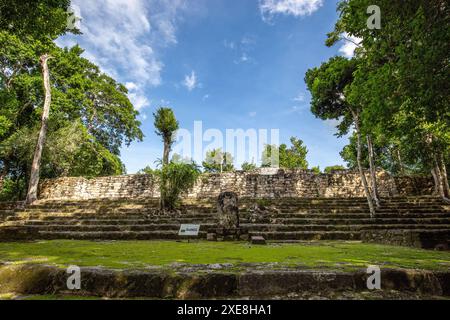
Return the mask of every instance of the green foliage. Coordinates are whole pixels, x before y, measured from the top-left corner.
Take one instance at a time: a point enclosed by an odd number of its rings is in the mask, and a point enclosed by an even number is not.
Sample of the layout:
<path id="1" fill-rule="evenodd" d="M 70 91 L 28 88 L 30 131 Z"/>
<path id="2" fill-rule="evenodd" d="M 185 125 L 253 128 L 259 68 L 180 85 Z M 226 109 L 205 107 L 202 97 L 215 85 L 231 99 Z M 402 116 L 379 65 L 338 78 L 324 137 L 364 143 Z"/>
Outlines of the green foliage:
<path id="1" fill-rule="evenodd" d="M 324 173 L 330 174 L 331 173 L 334 171 L 342 171 L 347 169 L 344 166 L 340 165 L 335 165 L 333 166 L 329 166 L 324 169 Z"/>
<path id="2" fill-rule="evenodd" d="M 24 178 L 6 177 L 1 184 L 2 188 L 0 191 L 0 201 L 17 201 L 22 200 L 25 195 L 27 186 Z"/>
<path id="3" fill-rule="evenodd" d="M 290 140 L 292 145 L 289 149 L 286 144 L 282 144 L 278 147 L 274 145 L 266 145 L 262 155 L 262 167 L 270 167 L 276 165 L 277 163 L 274 164 L 273 161 L 279 161 L 279 167 L 285 169 L 308 169 L 308 163 L 306 157 L 308 152 L 307 147 L 303 145 L 303 141 L 292 136 Z"/>
<path id="4" fill-rule="evenodd" d="M 176 208 L 180 200 L 180 196 L 191 189 L 195 184 L 201 172 L 198 166 L 194 162 L 190 163 L 181 163 L 171 162 L 168 164 L 163 166 L 161 170 L 155 171 L 160 180 L 160 189 L 162 202 L 164 205 L 164 209 L 172 210 Z"/>
<path id="5" fill-rule="evenodd" d="M 235 170 L 233 163 L 233 158 L 231 154 L 227 152 L 223 152 L 222 149 L 214 149 L 206 153 L 205 161 L 203 161 L 202 165 L 205 172 L 211 173 L 215 173 L 230 172 Z"/>
<path id="6" fill-rule="evenodd" d="M 252 171 L 256 169 L 257 169 L 257 168 L 256 164 L 252 163 L 244 162 L 241 167 L 242 167 L 242 170 L 248 172 L 248 171 Z"/>
<path id="7" fill-rule="evenodd" d="M 363 39 L 361 49 L 357 51 L 358 66 L 353 75 L 354 81 L 346 96 L 349 103 L 365 105 L 362 115 L 362 130 L 373 135 L 377 140 L 382 140 L 384 145 L 398 154 L 407 170 L 428 172 L 432 165 L 433 155 L 443 153 L 449 162 L 450 136 L 450 102 L 448 92 L 450 93 L 448 53 L 450 49 L 450 8 L 445 0 L 428 1 L 424 0 L 391 1 L 381 0 L 376 3 L 382 10 L 382 30 L 371 30 L 366 27 L 367 16 L 364 11 L 372 2 L 368 0 L 347 0 L 340 2 L 340 18 L 336 24 L 335 29 L 329 36 L 328 45 L 336 43 L 344 32 Z"/>
<path id="8" fill-rule="evenodd" d="M 154 169 L 153 169 L 149 166 L 145 167 L 145 168 L 140 170 L 139 172 L 138 170 L 138 174 L 151 175 L 156 175 L 157 173 L 158 172 Z"/>
<path id="9" fill-rule="evenodd" d="M 49 178 L 64 176 L 85 176 L 90 177 L 112 175 L 117 175 L 124 172 L 123 165 L 118 157 L 112 154 L 92 137 L 87 132 L 86 128 L 79 121 L 72 123 L 67 123 L 66 126 L 56 129 L 51 128 L 44 148 L 41 171 L 43 176 Z M 9 137 L 0 143 L 0 159 L 5 159 L 9 165 L 14 164 L 18 167 L 28 167 L 32 159 L 39 128 L 22 128 L 15 132 Z"/>
<path id="10" fill-rule="evenodd" d="M 82 57 L 83 50 L 79 46 L 63 49 L 56 46 L 53 41 L 67 32 L 78 33 L 78 30 L 67 30 L 68 11 L 70 0 L 38 0 L 34 1 L 0 0 L 0 106 L 0 170 L 6 178 L 27 183 L 32 155 L 37 138 L 37 131 L 40 126 L 44 96 L 41 69 L 38 58 L 44 53 L 49 54 L 52 58 L 49 62 L 52 96 L 48 133 L 41 166 L 41 177 L 48 178 L 60 176 L 93 176 L 122 174 L 125 169 L 119 158 L 121 145 L 144 138 L 140 128 L 140 122 L 136 120 L 138 113 L 127 97 L 127 89 L 113 79 L 102 73 L 98 67 Z"/>
<path id="11" fill-rule="evenodd" d="M 316 167 L 312 167 L 311 170 L 311 171 L 316 174 L 320 174 L 322 173 L 320 167 L 318 166 L 314 166 Z"/>
<path id="12" fill-rule="evenodd" d="M 318 68 L 308 70 L 305 77 L 305 81 L 312 96 L 311 105 L 311 112 L 317 117 L 323 120 L 333 119 L 342 121 L 338 127 L 338 135 L 341 136 L 347 134 L 353 122 L 353 116 L 351 110 L 357 106 L 349 104 L 346 97 L 348 93 L 349 86 L 353 81 L 353 73 L 356 71 L 357 63 L 355 59 L 349 60 L 343 57 L 335 57 L 324 63 Z"/>
<path id="13" fill-rule="evenodd" d="M 153 114 L 154 118 L 154 125 L 156 129 L 156 135 L 161 136 L 164 144 L 163 163 L 166 166 L 169 162 L 169 156 L 172 145 L 174 141 L 175 133 L 179 128 L 179 123 L 176 119 L 173 110 L 169 108 L 165 108 L 161 107 Z"/>
<path id="14" fill-rule="evenodd" d="M 67 20 L 69 16 L 68 11 L 71 0 L 35 0 L 31 1 L 17 0 L 0 0 L 0 29 L 24 38 L 30 36 L 35 39 L 49 42 L 70 31 L 74 33 L 79 33 L 78 30 L 68 30 Z"/>
<path id="15" fill-rule="evenodd" d="M 179 124 L 175 117 L 173 110 L 169 108 L 165 108 L 161 107 L 154 114 L 154 125 L 156 129 L 156 134 L 168 140 L 172 141 L 173 135 L 179 128 Z"/>

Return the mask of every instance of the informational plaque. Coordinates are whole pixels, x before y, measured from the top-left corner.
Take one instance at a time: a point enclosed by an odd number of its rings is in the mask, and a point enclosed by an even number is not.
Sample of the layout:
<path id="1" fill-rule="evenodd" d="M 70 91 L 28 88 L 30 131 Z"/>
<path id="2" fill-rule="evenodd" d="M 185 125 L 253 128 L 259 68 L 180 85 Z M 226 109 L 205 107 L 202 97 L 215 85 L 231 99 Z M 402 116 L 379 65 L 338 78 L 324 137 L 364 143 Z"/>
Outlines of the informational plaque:
<path id="1" fill-rule="evenodd" d="M 200 229 L 200 225 L 188 224 L 182 224 L 179 231 L 179 236 L 183 236 L 194 237 L 198 236 Z"/>

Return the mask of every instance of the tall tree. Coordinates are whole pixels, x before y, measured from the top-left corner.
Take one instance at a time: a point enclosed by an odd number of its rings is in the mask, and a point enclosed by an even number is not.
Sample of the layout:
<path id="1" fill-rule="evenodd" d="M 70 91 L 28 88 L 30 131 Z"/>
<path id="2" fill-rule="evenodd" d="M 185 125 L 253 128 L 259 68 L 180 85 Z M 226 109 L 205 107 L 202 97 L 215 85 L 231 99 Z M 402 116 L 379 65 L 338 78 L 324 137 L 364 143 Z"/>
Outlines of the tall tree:
<path id="1" fill-rule="evenodd" d="M 39 58 L 49 55 L 55 58 L 48 62 L 48 67 L 51 71 L 50 86 L 51 100 L 52 104 L 47 119 L 49 140 L 56 141 L 61 148 L 58 153 L 51 145 L 42 145 L 40 175 L 47 177 L 62 175 L 84 175 L 91 176 L 123 173 L 125 168 L 118 158 L 120 147 L 123 143 L 129 144 L 132 140 L 141 140 L 143 136 L 136 118 L 138 114 L 127 97 L 126 88 L 101 72 L 98 67 L 81 57 L 83 50 L 77 46 L 70 49 L 60 49 L 52 42 L 59 36 L 67 32 L 68 7 L 71 1 L 51 0 L 21 1 L 17 0 L 7 1 L 0 0 L 0 70 L 0 159 L 0 172 L 8 178 L 30 181 L 32 149 L 37 150 L 36 141 L 45 140 L 45 136 L 38 137 L 38 128 L 46 127 L 41 125 L 46 103 L 44 85 Z M 66 139 L 66 143 L 61 142 L 62 137 Z M 79 141 L 76 146 L 71 141 Z M 27 143 L 34 139 L 34 143 Z"/>
<path id="2" fill-rule="evenodd" d="M 154 114 L 154 125 L 156 129 L 156 134 L 162 137 L 163 142 L 164 146 L 163 155 L 163 165 L 169 164 L 169 158 L 172 145 L 173 144 L 176 131 L 179 129 L 179 123 L 176 119 L 174 113 L 172 109 L 168 108 L 161 107 Z"/>
<path id="3" fill-rule="evenodd" d="M 362 147 L 361 118 L 362 106 L 359 104 L 353 104 L 348 101 L 347 97 L 354 79 L 353 73 L 355 72 L 358 65 L 356 59 L 349 60 L 342 57 L 335 57 L 323 64 L 318 68 L 309 69 L 305 78 L 308 88 L 312 95 L 311 110 L 318 118 L 341 120 L 339 127 L 339 135 L 344 135 L 348 132 L 352 124 L 354 125 L 357 142 L 357 160 L 358 168 L 368 203 L 371 216 L 374 216 L 375 210 L 372 198 L 362 164 Z"/>
<path id="4" fill-rule="evenodd" d="M 270 167 L 277 164 L 280 168 L 287 169 L 308 169 L 308 163 L 306 159 L 308 152 L 307 148 L 302 140 L 292 136 L 290 140 L 291 144 L 290 148 L 285 144 L 281 144 L 280 146 L 272 145 L 266 145 L 262 155 L 262 167 Z M 274 161 L 278 161 L 278 163 L 271 163 Z"/>
<path id="5" fill-rule="evenodd" d="M 40 61 L 42 68 L 44 82 L 45 98 L 43 110 L 41 128 L 39 134 L 38 140 L 36 144 L 36 148 L 31 168 L 30 181 L 26 201 L 27 204 L 30 204 L 37 200 L 38 192 L 38 187 L 40 175 L 40 168 L 42 156 L 42 153 L 47 134 L 49 113 L 50 111 L 51 97 L 50 74 L 49 75 L 48 61 L 51 57 L 45 54 L 46 55 L 41 56 Z"/>
<path id="6" fill-rule="evenodd" d="M 369 0 L 346 0 L 339 3 L 340 17 L 333 32 L 329 34 L 328 44 L 332 45 L 340 39 L 342 34 L 349 34 L 361 39 L 361 48 L 357 53 L 360 60 L 359 68 L 355 75 L 352 92 L 347 98 L 353 103 L 357 101 L 365 106 L 362 117 L 365 127 L 371 127 L 376 132 L 385 134 L 394 143 L 401 142 L 400 149 L 404 154 L 398 153 L 399 162 L 413 163 L 425 173 L 431 170 L 441 197 L 448 200 L 449 195 L 443 184 L 448 184 L 445 168 L 449 161 L 450 127 L 450 97 L 447 93 L 450 91 L 448 53 L 450 49 L 450 7 L 447 0 L 411 0 L 399 1 L 380 0 L 376 3 L 381 8 L 382 26 L 381 30 L 367 28 L 366 8 L 373 3 Z"/>

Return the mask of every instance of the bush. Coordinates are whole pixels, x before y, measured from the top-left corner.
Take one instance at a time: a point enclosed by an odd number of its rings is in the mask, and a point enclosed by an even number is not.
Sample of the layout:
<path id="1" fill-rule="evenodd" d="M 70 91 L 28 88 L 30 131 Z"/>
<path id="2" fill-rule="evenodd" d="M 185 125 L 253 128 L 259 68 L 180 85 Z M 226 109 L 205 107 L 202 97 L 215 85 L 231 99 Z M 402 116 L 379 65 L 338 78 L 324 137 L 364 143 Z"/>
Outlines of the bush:
<path id="1" fill-rule="evenodd" d="M 161 202 L 161 209 L 164 210 L 166 209 L 171 210 L 175 209 L 179 205 L 180 196 L 184 193 L 188 192 L 195 184 L 201 172 L 198 166 L 194 162 L 190 163 L 182 163 L 170 162 L 169 164 L 164 166 L 161 170 L 156 171 L 156 173 L 159 177 L 160 182 Z"/>
<path id="2" fill-rule="evenodd" d="M 256 170 L 257 168 L 257 166 L 253 163 L 244 162 L 241 167 L 242 167 L 242 170 L 246 172 Z"/>

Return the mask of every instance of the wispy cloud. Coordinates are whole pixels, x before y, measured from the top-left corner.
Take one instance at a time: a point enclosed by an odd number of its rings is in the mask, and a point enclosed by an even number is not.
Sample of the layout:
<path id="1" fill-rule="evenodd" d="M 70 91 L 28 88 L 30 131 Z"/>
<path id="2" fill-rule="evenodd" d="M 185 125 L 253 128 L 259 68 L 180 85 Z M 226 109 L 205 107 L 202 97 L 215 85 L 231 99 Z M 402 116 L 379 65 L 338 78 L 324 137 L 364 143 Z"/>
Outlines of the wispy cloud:
<path id="1" fill-rule="evenodd" d="M 176 43 L 176 20 L 178 12 L 185 7 L 183 0 L 166 1 L 156 0 L 72 0 L 73 5 L 77 7 L 77 13 L 81 18 L 80 28 L 83 34 L 79 36 L 66 36 L 56 42 L 61 46 L 70 46 L 78 42 L 86 51 L 84 56 L 100 66 L 102 70 L 122 82 L 134 83 L 133 87 L 129 88 L 130 94 L 129 96 L 137 110 L 149 105 L 148 100 L 145 96 L 146 88 L 157 86 L 162 83 L 161 74 L 164 65 L 157 53 L 158 49 L 168 45 Z"/>
<path id="2" fill-rule="evenodd" d="M 293 101 L 298 102 L 304 102 L 305 100 L 305 94 L 302 92 L 300 92 L 293 100 Z"/>
<path id="3" fill-rule="evenodd" d="M 190 75 L 186 75 L 184 80 L 183 85 L 190 91 L 191 91 L 198 87 L 198 83 L 197 78 L 195 71 L 192 71 Z"/>
<path id="4" fill-rule="evenodd" d="M 259 4 L 262 17 L 265 22 L 270 21 L 274 16 L 278 14 L 291 15 L 297 17 L 303 16 L 310 15 L 319 9 L 323 4 L 323 0 L 260 0 Z"/>
<path id="5" fill-rule="evenodd" d="M 253 50 L 256 45 L 256 37 L 249 35 L 245 35 L 238 41 L 234 41 L 224 40 L 223 43 L 224 47 L 234 52 L 236 56 L 234 60 L 235 64 L 255 62 L 255 60 L 251 55 Z"/>

